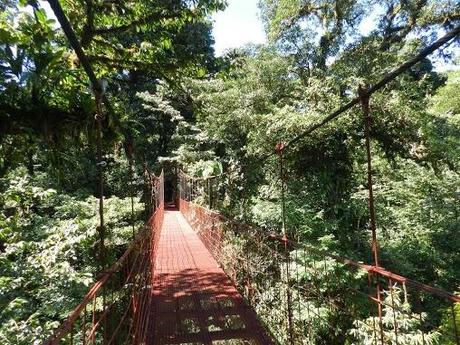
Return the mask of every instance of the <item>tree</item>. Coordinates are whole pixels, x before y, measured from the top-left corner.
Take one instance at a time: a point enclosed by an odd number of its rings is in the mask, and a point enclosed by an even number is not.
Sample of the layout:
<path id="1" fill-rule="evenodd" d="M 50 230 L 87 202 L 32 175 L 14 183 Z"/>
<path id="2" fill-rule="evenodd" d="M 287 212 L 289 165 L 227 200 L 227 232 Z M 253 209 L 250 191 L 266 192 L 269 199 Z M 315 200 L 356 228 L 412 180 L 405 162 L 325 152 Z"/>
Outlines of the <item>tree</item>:
<path id="1" fill-rule="evenodd" d="M 355 328 L 349 332 L 355 337 L 357 344 L 370 345 L 380 341 L 381 330 L 385 344 L 418 345 L 425 344 L 429 345 L 434 344 L 438 344 L 440 334 L 435 331 L 427 332 L 422 329 L 422 321 L 426 318 L 426 314 L 418 314 L 411 311 L 411 307 L 407 300 L 407 295 L 402 296 L 404 292 L 398 287 L 392 287 L 392 290 L 384 292 L 382 311 L 382 330 L 379 322 L 376 317 L 370 317 L 365 320 L 357 320 L 354 322 Z"/>
<path id="2" fill-rule="evenodd" d="M 260 5 L 267 32 L 271 41 L 279 45 L 284 54 L 295 56 L 296 61 L 306 77 L 313 73 L 319 73 L 326 70 L 328 66 L 344 51 L 358 49 L 373 42 L 375 52 L 379 55 L 388 51 L 401 48 L 409 38 L 411 33 L 418 31 L 433 35 L 441 28 L 453 28 L 459 21 L 458 6 L 448 0 L 439 1 L 417 0 L 406 1 L 390 0 L 381 1 L 365 0 L 356 1 L 346 0 L 322 1 L 298 0 L 294 1 L 286 0 L 261 0 Z M 369 25 L 369 18 L 373 18 L 377 27 L 366 36 L 360 33 L 360 25 Z M 379 68 L 384 68 L 384 64 L 379 64 Z"/>
<path id="3" fill-rule="evenodd" d="M 42 7 L 40 1 L 2 1 L 0 5 L 0 292 L 0 343 L 5 344 L 28 344 L 42 342 L 80 300 L 100 269 L 97 252 L 99 238 L 96 234 L 96 197 L 100 196 L 96 187 L 95 104 L 89 81 L 63 33 Z M 121 256 L 133 236 L 133 226 L 136 230 L 143 222 L 140 188 L 143 182 L 139 177 L 144 166 L 159 168 L 158 156 L 169 156 L 176 147 L 176 126 L 194 117 L 192 106 L 181 84 L 184 78 L 204 78 L 215 70 L 209 14 L 224 7 L 224 2 L 219 0 L 181 1 L 133 1 L 77 0 L 61 2 L 99 78 L 108 83 L 107 94 L 114 111 L 109 113 L 104 109 L 102 141 L 105 192 L 106 242 L 108 261 L 112 262 Z M 135 213 L 131 215 L 131 195 Z M 143 94 L 145 99 L 140 99 L 136 94 Z"/>

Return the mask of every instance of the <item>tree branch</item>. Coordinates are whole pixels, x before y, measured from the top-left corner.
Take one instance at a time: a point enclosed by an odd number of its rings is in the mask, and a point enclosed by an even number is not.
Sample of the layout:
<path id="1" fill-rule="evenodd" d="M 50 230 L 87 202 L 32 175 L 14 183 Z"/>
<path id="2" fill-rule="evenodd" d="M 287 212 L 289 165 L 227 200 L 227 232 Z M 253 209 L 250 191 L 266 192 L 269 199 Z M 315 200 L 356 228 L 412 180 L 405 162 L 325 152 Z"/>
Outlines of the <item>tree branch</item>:
<path id="1" fill-rule="evenodd" d="M 106 64 L 105 65 L 113 68 L 128 69 L 133 69 L 133 68 L 147 72 L 155 73 L 155 74 L 169 83 L 173 80 L 165 74 L 163 71 L 168 70 L 172 71 L 177 67 L 171 64 L 169 66 L 165 64 L 156 64 L 149 62 L 132 60 L 128 60 L 123 58 L 110 58 L 106 56 L 96 55 L 89 55 L 88 59 L 93 62 Z"/>
<path id="2" fill-rule="evenodd" d="M 81 42 L 82 47 L 85 47 L 89 45 L 94 34 L 94 10 L 93 1 L 91 0 L 85 0 L 86 8 L 86 21 L 84 25 L 82 33 Z"/>
<path id="3" fill-rule="evenodd" d="M 140 25 L 144 25 L 154 21 L 158 21 L 164 19 L 179 19 L 184 15 L 180 13 L 165 14 L 163 13 L 153 13 L 147 16 L 123 25 L 110 27 L 100 28 L 94 29 L 92 33 L 99 35 L 118 33 L 130 30 Z"/>

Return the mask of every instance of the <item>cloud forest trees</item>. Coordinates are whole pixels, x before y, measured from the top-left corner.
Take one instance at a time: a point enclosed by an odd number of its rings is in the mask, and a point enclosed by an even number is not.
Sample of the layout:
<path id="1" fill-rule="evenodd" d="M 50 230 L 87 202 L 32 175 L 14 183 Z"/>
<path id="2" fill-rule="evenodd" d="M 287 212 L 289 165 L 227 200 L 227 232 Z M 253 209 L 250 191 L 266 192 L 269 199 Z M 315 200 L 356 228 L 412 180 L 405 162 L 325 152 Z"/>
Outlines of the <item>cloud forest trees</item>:
<path id="1" fill-rule="evenodd" d="M 458 25 L 458 5 L 452 2 L 396 1 L 388 2 L 328 1 L 260 1 L 271 45 L 230 51 L 223 59 L 223 68 L 212 80 L 191 82 L 196 107 L 197 125 L 208 139 L 202 144 L 203 156 L 212 148 L 227 172 L 228 196 L 223 206 L 234 215 L 268 228 L 281 229 L 279 163 L 274 157 L 266 161 L 262 158 L 272 152 L 277 142 L 289 140 L 355 96 L 359 84 L 375 83 L 385 73 L 427 45 L 445 29 Z M 384 267 L 451 291 L 459 290 L 460 277 L 458 273 L 460 243 L 454 233 L 458 227 L 458 190 L 459 182 L 457 141 L 459 137 L 455 106 L 458 99 L 456 72 L 445 74 L 434 71 L 431 60 L 426 59 L 372 97 L 371 102 L 372 124 L 371 133 L 378 230 L 382 263 Z M 286 203 L 288 228 L 292 235 L 302 240 L 355 259 L 371 262 L 369 243 L 365 157 L 362 114 L 358 108 L 353 108 L 348 114 L 298 142 L 285 156 L 288 174 Z M 360 23 L 371 14 L 375 25 L 369 33 L 359 30 Z M 419 334 L 408 335 L 408 342 L 416 342 Z M 433 304 L 431 311 L 435 314 L 439 312 Z"/>
<path id="2" fill-rule="evenodd" d="M 349 0 L 320 1 L 300 0 L 261 0 L 260 5 L 268 36 L 272 42 L 276 43 L 284 53 L 295 56 L 296 60 L 302 67 L 304 73 L 318 73 L 327 69 L 328 63 L 346 50 L 350 51 L 371 46 L 379 53 L 400 49 L 413 32 L 431 34 L 441 28 L 453 28 L 460 19 L 458 4 L 449 0 L 436 1 L 422 0 L 397 1 Z M 383 63 L 374 64 L 371 59 L 366 59 L 370 65 L 380 68 L 386 67 Z M 362 28 L 370 32 L 364 39 L 360 32 Z"/>
<path id="3" fill-rule="evenodd" d="M 279 141 L 287 141 L 356 95 L 358 84 L 371 84 L 392 68 L 434 40 L 441 32 L 459 24 L 459 8 L 457 2 L 420 0 L 351 1 L 261 0 L 260 5 L 269 40 L 266 45 L 237 48 L 218 58 L 213 55 L 210 14 L 226 7 L 221 0 L 128 1 L 68 0 L 62 4 L 98 76 L 106 81 L 114 112 L 105 118 L 103 134 L 106 186 L 111 231 L 110 250 L 114 259 L 131 239 L 130 217 L 126 202 L 133 191 L 125 186 L 132 177 L 137 191 L 142 190 L 141 172 L 144 165 L 160 169 L 160 157 L 198 175 L 225 172 L 220 187 L 222 212 L 264 227 L 278 229 L 280 224 L 279 163 L 275 157 L 263 160 Z M 96 177 L 94 121 L 95 107 L 87 78 L 61 30 L 44 9 L 41 1 L 3 1 L 0 5 L 0 301 L 0 342 L 7 344 L 28 344 L 42 339 L 80 298 L 97 270 L 94 254 Z M 453 291 L 460 288 L 458 227 L 459 223 L 460 104 L 458 72 L 440 73 L 433 68 L 432 60 L 425 59 L 371 98 L 372 127 L 371 132 L 378 228 L 383 266 L 421 281 Z M 287 182 L 286 205 L 288 231 L 300 240 L 358 260 L 370 262 L 362 112 L 354 107 L 348 114 L 297 143 L 286 156 Z M 452 324 L 434 304 L 431 313 L 448 328 Z M 366 339 L 367 330 L 355 323 L 355 339 Z M 50 300 L 67 301 L 62 311 Z M 141 205 L 136 204 L 136 218 L 141 222 Z M 134 179 L 129 168 L 130 161 L 135 163 Z M 407 328 L 408 342 L 414 333 L 411 327 Z M 362 30 L 366 21 L 373 29 Z M 140 191 L 135 200 L 143 201 Z"/>
<path id="4" fill-rule="evenodd" d="M 26 344 L 41 343 L 79 301 L 100 270 L 100 265 L 97 261 L 96 170 L 95 126 L 94 121 L 95 106 L 89 82 L 66 38 L 48 12 L 43 1 L 2 1 L 0 5 L 0 304 L 0 344 Z M 103 142 L 106 205 L 107 246 L 111 261 L 118 258 L 132 239 L 132 222 L 137 230 L 143 221 L 142 202 L 142 170 L 145 165 L 158 170 L 158 156 L 168 156 L 175 146 L 168 143 L 174 140 L 177 117 L 189 121 L 193 118 L 191 101 L 180 84 L 183 78 L 204 78 L 217 67 L 212 45 L 210 14 L 225 7 L 223 1 L 121 1 L 83 0 L 61 2 L 99 78 L 107 81 L 109 97 L 114 111 L 106 116 L 103 126 Z M 134 191 L 135 220 L 132 219 L 130 198 Z M 145 93 L 153 94 L 153 101 L 137 96 Z M 131 175 L 128 159 L 135 163 L 135 173 Z"/>
<path id="5" fill-rule="evenodd" d="M 107 118 L 105 138 L 109 141 L 120 137 L 133 138 L 129 127 L 137 112 L 142 110 L 139 104 L 132 100 L 137 91 L 153 91 L 161 78 L 176 87 L 183 76 L 202 77 L 215 67 L 208 14 L 223 8 L 224 3 L 219 1 L 201 1 L 197 2 L 177 1 L 154 2 L 150 1 L 115 2 L 91 1 L 66 1 L 65 9 L 86 52 L 98 73 L 98 77 L 108 81 L 108 92 L 113 98 L 115 113 Z M 34 141 L 36 135 L 45 140 L 48 146 L 59 143 L 61 138 L 69 135 L 78 140 L 80 136 L 90 137 L 94 106 L 87 79 L 80 69 L 78 59 L 70 49 L 63 34 L 56 27 L 55 21 L 48 18 L 46 13 L 40 6 L 40 2 L 32 1 L 27 12 L 15 2 L 5 4 L 6 10 L 2 11 L 0 23 L 1 51 L 1 85 L 2 93 L 0 97 L 2 138 L 27 129 L 29 140 Z"/>

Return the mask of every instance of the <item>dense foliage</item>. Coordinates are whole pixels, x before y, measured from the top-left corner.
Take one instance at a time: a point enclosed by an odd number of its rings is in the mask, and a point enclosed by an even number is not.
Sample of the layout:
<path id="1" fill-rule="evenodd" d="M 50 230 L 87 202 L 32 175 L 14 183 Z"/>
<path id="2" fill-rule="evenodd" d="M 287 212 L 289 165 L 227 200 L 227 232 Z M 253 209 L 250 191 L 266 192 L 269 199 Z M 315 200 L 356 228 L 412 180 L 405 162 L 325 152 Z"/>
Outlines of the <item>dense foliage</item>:
<path id="1" fill-rule="evenodd" d="M 94 114 L 95 106 L 89 82 L 66 38 L 43 1 L 3 1 L 0 5 L 0 300 L 0 344 L 38 344 L 51 333 L 77 304 L 100 272 L 97 204 L 98 188 Z M 108 81 L 107 93 L 113 108 L 112 113 L 105 109 L 102 149 L 104 154 L 106 245 L 110 263 L 119 258 L 150 211 L 144 209 L 145 196 L 142 175 L 146 166 L 159 172 L 158 157 L 168 156 L 181 140 L 174 137 L 176 127 L 192 117 L 190 100 L 181 88 L 181 77 L 200 78 L 217 68 L 212 46 L 210 13 L 225 7 L 222 1 L 82 1 L 61 2 L 99 78 Z M 134 215 L 130 197 L 134 197 Z"/>
<path id="2" fill-rule="evenodd" d="M 132 237 L 131 195 L 135 195 L 135 229 L 144 221 L 142 173 L 147 166 L 153 169 L 180 167 L 193 174 L 203 176 L 224 173 L 219 185 L 220 211 L 254 224 L 279 231 L 281 227 L 279 161 L 275 155 L 263 161 L 279 141 L 287 141 L 356 95 L 358 84 L 372 84 L 387 72 L 460 22 L 458 2 L 447 0 L 338 0 L 334 1 L 286 0 L 260 0 L 260 7 L 269 41 L 266 45 L 234 49 L 218 59 L 214 56 L 210 14 L 225 8 L 225 0 L 130 1 L 68 0 L 62 4 L 99 78 L 106 80 L 113 112 L 106 111 L 103 129 L 109 251 L 112 261 L 119 257 Z M 45 2 L 11 0 L 0 2 L 0 342 L 4 344 L 30 344 L 44 339 L 75 305 L 100 270 L 97 258 L 97 178 L 93 94 L 79 61 L 59 27 L 44 9 Z M 440 73 L 433 68 L 432 60 L 425 59 L 371 98 L 371 134 L 378 233 L 383 267 L 453 292 L 460 288 L 460 92 L 460 72 Z M 354 259 L 371 263 L 367 200 L 366 162 L 362 113 L 357 106 L 336 121 L 303 139 L 285 153 L 287 229 L 290 237 Z M 370 343 L 369 332 L 358 319 L 348 335 L 360 343 Z M 418 344 L 417 324 L 408 323 L 403 332 L 407 344 Z M 452 327 L 452 321 L 433 305 L 431 314 L 442 327 Z M 458 48 L 458 40 L 433 58 L 453 61 L 449 53 Z M 325 337 L 319 325 L 316 333 L 323 343 L 340 343 L 343 333 L 334 338 Z M 442 340 L 434 330 L 429 339 L 433 344 Z M 397 302 L 410 309 L 406 301 L 398 296 Z M 275 288 L 264 297 L 279 293 Z M 391 328 L 391 319 L 384 327 Z"/>

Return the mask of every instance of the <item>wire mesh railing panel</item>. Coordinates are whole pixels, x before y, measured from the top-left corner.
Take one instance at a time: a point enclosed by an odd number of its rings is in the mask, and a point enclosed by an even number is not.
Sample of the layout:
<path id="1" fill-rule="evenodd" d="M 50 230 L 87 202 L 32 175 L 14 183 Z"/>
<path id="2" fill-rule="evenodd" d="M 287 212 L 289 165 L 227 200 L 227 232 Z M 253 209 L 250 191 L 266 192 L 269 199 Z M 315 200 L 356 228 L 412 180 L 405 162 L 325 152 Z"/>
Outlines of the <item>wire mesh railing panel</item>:
<path id="1" fill-rule="evenodd" d="M 418 344 L 422 345 L 437 344 L 459 345 L 459 325 L 460 297 L 387 271 L 379 267 L 358 263 L 285 238 L 257 228 L 228 219 L 219 214 L 187 200 L 180 199 L 180 210 L 207 247 L 275 338 L 282 344 Z"/>
<path id="2" fill-rule="evenodd" d="M 49 345 L 65 344 L 76 345 L 105 344 L 109 345 L 128 344 L 141 344 L 146 343 L 150 314 L 152 273 L 156 246 L 164 215 L 163 180 L 163 174 L 151 180 L 153 214 L 121 258 L 102 274 L 90 289 L 81 302 L 64 322 L 44 344 Z"/>
<path id="3" fill-rule="evenodd" d="M 207 208 L 211 209 L 215 207 L 219 201 L 219 197 L 221 186 L 221 179 L 222 175 L 206 177 L 207 178 L 197 177 L 193 177 L 179 170 L 179 199 L 186 201 L 193 202 L 200 205 L 206 205 Z"/>

